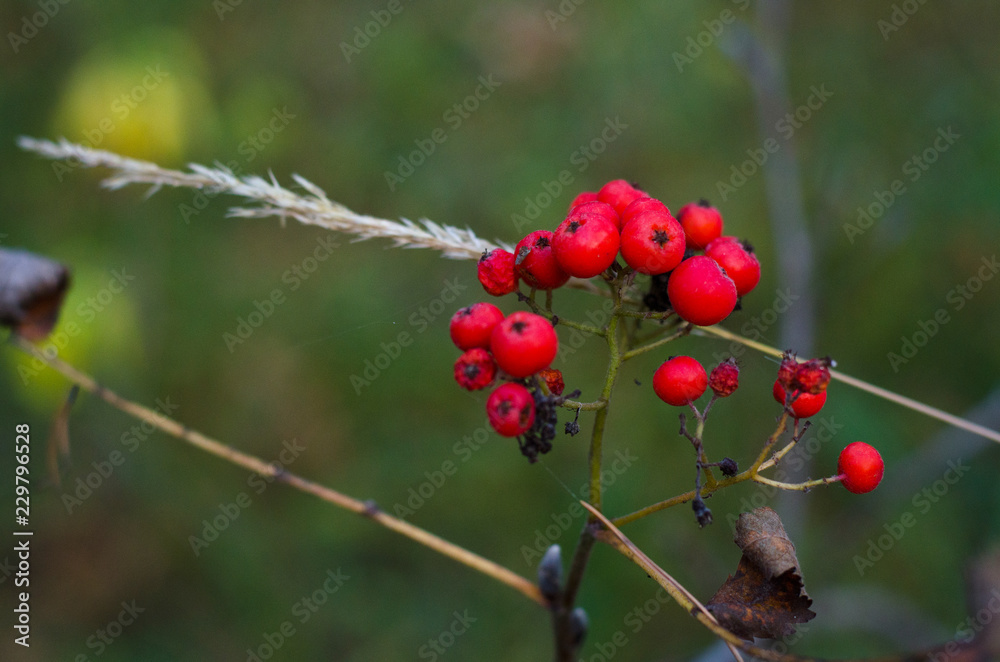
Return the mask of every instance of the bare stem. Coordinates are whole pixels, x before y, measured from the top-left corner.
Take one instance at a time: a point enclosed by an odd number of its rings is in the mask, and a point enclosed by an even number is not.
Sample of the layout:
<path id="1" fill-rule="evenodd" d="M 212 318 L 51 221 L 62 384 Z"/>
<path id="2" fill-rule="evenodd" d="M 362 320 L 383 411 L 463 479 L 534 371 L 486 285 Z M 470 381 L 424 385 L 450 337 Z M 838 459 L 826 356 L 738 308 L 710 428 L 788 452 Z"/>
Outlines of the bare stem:
<path id="1" fill-rule="evenodd" d="M 16 334 L 12 334 L 9 341 L 17 348 L 43 361 L 85 390 L 99 397 L 110 405 L 140 420 L 147 422 L 166 433 L 197 448 L 236 465 L 286 484 L 296 489 L 313 495 L 327 502 L 368 518 L 443 555 L 482 573 L 520 592 L 543 607 L 549 607 L 548 602 L 534 583 L 502 566 L 383 511 L 373 501 L 361 501 L 330 488 L 308 480 L 211 438 L 155 411 L 124 398 L 100 384 L 91 377 L 58 358 L 49 358 L 30 343 Z"/>

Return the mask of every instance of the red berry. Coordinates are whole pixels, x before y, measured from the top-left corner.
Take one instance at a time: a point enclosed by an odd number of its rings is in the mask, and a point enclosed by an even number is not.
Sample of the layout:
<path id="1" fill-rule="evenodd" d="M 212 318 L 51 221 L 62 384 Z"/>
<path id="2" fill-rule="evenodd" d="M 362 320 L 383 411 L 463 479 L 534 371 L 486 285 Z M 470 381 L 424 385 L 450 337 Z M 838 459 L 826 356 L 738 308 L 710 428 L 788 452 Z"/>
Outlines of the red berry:
<path id="1" fill-rule="evenodd" d="M 492 334 L 495 326 L 505 318 L 501 310 L 492 304 L 484 302 L 480 302 L 460 309 L 452 316 L 450 323 L 450 332 L 451 338 L 455 345 L 465 351 L 475 347 L 490 348 Z"/>
<path id="2" fill-rule="evenodd" d="M 569 278 L 569 274 L 565 273 L 559 266 L 552 251 L 551 243 L 553 236 L 553 231 L 540 230 L 530 233 L 517 244 L 515 252 L 515 271 L 530 287 L 545 290 L 555 289 L 565 284 Z"/>
<path id="3" fill-rule="evenodd" d="M 884 473 L 884 462 L 876 449 L 867 443 L 858 441 L 850 444 L 841 451 L 838 462 L 838 474 L 843 475 L 842 483 L 846 489 L 853 493 L 858 494 L 868 493 L 876 488 L 882 480 Z"/>
<path id="4" fill-rule="evenodd" d="M 598 192 L 598 200 L 606 203 L 612 206 L 620 216 L 627 206 L 636 199 L 642 197 L 647 197 L 644 193 L 634 187 L 626 181 L 622 179 L 613 180 L 604 185 Z"/>
<path id="5" fill-rule="evenodd" d="M 727 397 L 733 393 L 738 387 L 738 383 L 739 369 L 734 358 L 730 357 L 715 367 L 712 371 L 709 378 L 709 385 L 717 397 Z"/>
<path id="6" fill-rule="evenodd" d="M 578 213 L 574 212 L 557 227 L 552 242 L 553 252 L 560 267 L 571 276 L 582 278 L 590 278 L 604 272 L 615 260 L 619 251 L 620 236 L 616 225 L 605 217 L 594 213 Z"/>
<path id="7" fill-rule="evenodd" d="M 706 326 L 715 324 L 725 319 L 733 310 L 737 302 L 737 292 L 733 281 L 726 275 L 715 261 L 705 256 L 694 256 L 684 261 L 671 273 L 667 288 L 668 297 L 673 308 L 682 319 L 697 325 Z"/>
<path id="8" fill-rule="evenodd" d="M 552 368 L 547 368 L 542 370 L 538 373 L 539 377 L 545 381 L 549 392 L 557 396 L 562 394 L 565 387 L 563 377 L 560 370 Z"/>
<path id="9" fill-rule="evenodd" d="M 697 203 L 690 203 L 685 205 L 679 210 L 677 218 L 683 227 L 687 237 L 687 247 L 694 249 L 703 249 L 712 241 L 722 235 L 723 223 L 721 215 L 717 209 L 711 206 L 709 202 L 703 199 Z"/>
<path id="10" fill-rule="evenodd" d="M 815 395 L 826 391 L 831 377 L 829 367 L 832 361 L 828 358 L 814 359 L 798 365 L 795 374 L 790 385 L 794 390 Z"/>
<path id="11" fill-rule="evenodd" d="M 625 262 L 637 272 L 653 275 L 665 273 L 677 267 L 683 258 L 685 247 L 684 232 L 679 224 L 668 212 L 657 210 L 648 210 L 634 217 L 623 227 L 621 238 L 621 252 Z"/>
<path id="12" fill-rule="evenodd" d="M 490 347 L 499 367 L 513 377 L 522 378 L 529 376 L 549 366 L 558 352 L 558 337 L 550 322 L 543 317 L 529 312 L 520 311 L 511 314 L 494 328 Z"/>
<path id="13" fill-rule="evenodd" d="M 824 405 L 827 399 L 827 392 L 825 392 L 815 395 L 809 393 L 799 392 L 790 406 L 793 416 L 800 419 L 812 417 L 820 411 Z M 772 389 L 772 393 L 775 400 L 784 405 L 786 401 L 786 390 L 781 385 L 780 380 L 776 380 Z"/>
<path id="14" fill-rule="evenodd" d="M 706 389 L 708 380 L 705 370 L 699 362 L 690 356 L 679 356 L 668 359 L 656 370 L 653 379 L 653 388 L 659 398 L 670 405 L 679 406 L 686 405 L 700 397 Z"/>
<path id="15" fill-rule="evenodd" d="M 619 230 L 622 223 L 621 218 L 611 205 L 596 200 L 578 205 L 570 211 L 567 217 L 577 216 L 583 214 L 594 214 L 605 217 L 608 220 Z"/>
<path id="16" fill-rule="evenodd" d="M 464 352 L 454 364 L 454 373 L 455 379 L 461 387 L 471 391 L 481 389 L 489 385 L 494 379 L 496 372 L 496 364 L 492 356 L 487 350 L 480 347 L 475 347 Z"/>
<path id="17" fill-rule="evenodd" d="M 777 380 L 785 389 L 793 389 L 793 381 L 798 370 L 799 364 L 794 353 L 790 350 L 786 350 L 782 355 L 782 359 L 779 365 Z"/>
<path id="18" fill-rule="evenodd" d="M 748 250 L 747 245 L 739 242 L 731 237 L 720 237 L 708 244 L 705 250 L 705 254 L 717 262 L 734 282 L 739 296 L 743 296 L 753 290 L 760 280 L 760 264 L 752 250 Z"/>
<path id="19" fill-rule="evenodd" d="M 571 212 L 576 207 L 585 203 L 598 201 L 598 196 L 597 192 L 585 191 L 576 196 L 570 204 L 568 212 Z"/>
<path id="20" fill-rule="evenodd" d="M 517 278 L 514 267 L 514 254 L 502 249 L 498 248 L 488 252 L 484 252 L 478 263 L 478 278 L 487 293 L 493 296 L 502 296 L 517 290 Z"/>
<path id="21" fill-rule="evenodd" d="M 669 215 L 669 210 L 664 203 L 657 199 L 649 197 L 643 197 L 637 199 L 628 205 L 622 213 L 620 217 L 621 229 L 631 220 L 644 212 L 652 210 L 652 211 L 665 212 Z"/>
<path id="22" fill-rule="evenodd" d="M 535 414 L 534 400 L 529 390 L 524 385 L 513 383 L 505 383 L 492 392 L 488 398 L 486 407 L 490 424 L 501 436 L 512 437 L 525 433 L 533 425 Z"/>

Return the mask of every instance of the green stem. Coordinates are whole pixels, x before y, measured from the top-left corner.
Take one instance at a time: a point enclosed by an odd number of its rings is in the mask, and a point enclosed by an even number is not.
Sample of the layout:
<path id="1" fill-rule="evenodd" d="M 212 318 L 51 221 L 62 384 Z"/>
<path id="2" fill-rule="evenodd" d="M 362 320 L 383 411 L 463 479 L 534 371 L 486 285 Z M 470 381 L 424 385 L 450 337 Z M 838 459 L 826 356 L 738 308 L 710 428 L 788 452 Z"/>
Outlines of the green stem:
<path id="1" fill-rule="evenodd" d="M 622 360 L 626 361 L 639 355 L 658 348 L 666 344 L 690 333 L 692 326 L 689 324 L 684 324 L 679 330 L 672 334 L 658 340 L 631 350 L 626 352 L 622 355 Z"/>

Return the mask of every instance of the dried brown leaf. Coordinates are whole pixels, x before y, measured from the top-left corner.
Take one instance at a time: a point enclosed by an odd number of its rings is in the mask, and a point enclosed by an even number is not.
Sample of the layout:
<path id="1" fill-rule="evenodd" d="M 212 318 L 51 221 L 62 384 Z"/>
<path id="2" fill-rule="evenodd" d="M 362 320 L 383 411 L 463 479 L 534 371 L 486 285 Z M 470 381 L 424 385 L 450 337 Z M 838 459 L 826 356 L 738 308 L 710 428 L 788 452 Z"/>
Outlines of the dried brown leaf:
<path id="1" fill-rule="evenodd" d="M 7 326 L 29 341 L 43 340 L 51 331 L 57 322 L 63 300 L 69 285 L 69 274 L 66 267 L 52 260 L 26 251 L 0 248 L 0 325 Z"/>
<path id="2" fill-rule="evenodd" d="M 816 616 L 810 609 L 811 601 L 804 588 L 794 546 L 788 538 L 778 515 L 766 506 L 741 515 L 736 525 L 736 542 L 743 552 L 735 574 L 730 576 L 706 606 L 721 624 L 735 634 L 749 641 L 756 637 L 776 639 L 793 634 L 797 624 L 807 622 Z"/>

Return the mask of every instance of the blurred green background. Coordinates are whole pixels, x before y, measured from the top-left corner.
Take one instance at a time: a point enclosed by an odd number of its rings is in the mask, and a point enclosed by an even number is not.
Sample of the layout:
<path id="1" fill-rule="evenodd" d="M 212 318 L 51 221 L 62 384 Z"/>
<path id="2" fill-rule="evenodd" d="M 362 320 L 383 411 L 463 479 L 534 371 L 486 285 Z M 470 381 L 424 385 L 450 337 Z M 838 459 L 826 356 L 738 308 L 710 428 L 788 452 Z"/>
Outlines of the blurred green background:
<path id="1" fill-rule="evenodd" d="M 81 328 L 59 354 L 127 397 L 150 406 L 169 402 L 177 420 L 271 462 L 287 442 L 303 446 L 288 469 L 392 510 L 450 460 L 460 467 L 407 519 L 526 575 L 535 575 L 522 550 L 564 514 L 584 480 L 590 417 L 538 464 L 530 467 L 511 442 L 483 432 L 485 394 L 460 392 L 452 380 L 448 318 L 460 306 L 482 299 L 473 264 L 346 239 L 305 279 L 289 276 L 329 233 L 290 222 L 225 218 L 236 198 L 200 198 L 189 190 L 103 190 L 100 172 L 58 166 L 16 149 L 16 136 L 63 137 L 171 166 L 220 161 L 247 173 L 302 174 L 355 211 L 388 218 L 428 218 L 512 242 L 537 227 L 555 228 L 572 196 L 617 177 L 633 180 L 675 208 L 703 196 L 720 206 L 729 232 L 752 240 L 764 267 L 763 282 L 725 326 L 772 344 L 835 357 L 843 371 L 955 413 L 999 426 L 1000 279 L 984 279 L 969 299 L 956 292 L 998 251 L 1000 157 L 996 31 L 1000 7 L 991 3 L 578 3 L 248 3 L 200 0 L 53 4 L 6 2 L 0 8 L 7 40 L 0 63 L 1 245 L 35 250 L 72 266 L 74 281 L 60 322 Z M 294 627 L 273 660 L 436 660 L 429 647 L 463 613 L 475 619 L 440 659 L 537 660 L 552 655 L 549 618 L 518 594 L 384 529 L 287 487 L 263 485 L 245 472 L 158 433 L 129 432 L 138 422 L 82 393 L 71 418 L 72 464 L 61 489 L 35 484 L 32 502 L 32 647 L 25 651 L 4 637 L 2 658 L 23 660 L 245 660 L 288 620 Z M 834 384 L 816 428 L 839 429 L 827 442 L 812 433 L 810 476 L 830 475 L 841 447 L 859 438 L 877 445 L 888 463 L 887 479 L 877 492 L 859 498 L 838 487 L 776 498 L 741 485 L 710 500 L 717 523 L 700 531 L 688 507 L 661 512 L 625 530 L 648 554 L 703 599 L 708 599 L 739 561 L 727 519 L 751 504 L 777 508 L 795 542 L 817 616 L 791 650 L 821 656 L 874 655 L 953 638 L 967 616 L 962 575 L 968 559 L 990 549 L 1000 531 L 999 448 L 841 384 Z M 690 353 L 709 365 L 730 351 L 723 341 L 690 338 L 629 364 L 619 383 L 605 449 L 639 458 L 606 492 L 606 510 L 615 516 L 690 488 L 692 450 L 676 433 L 676 411 L 658 402 L 648 385 L 653 370 L 669 354 Z M 618 630 L 629 640 L 615 660 L 681 660 L 715 652 L 712 638 L 676 607 L 656 602 L 656 585 L 607 547 L 596 549 L 579 600 L 593 622 L 581 659 L 600 660 Z M 779 412 L 769 393 L 776 363 L 746 351 L 739 393 L 715 408 L 705 438 L 710 454 L 749 463 Z M 9 449 L 17 421 L 32 424 L 34 477 L 44 474 L 44 439 L 69 384 L 53 372 L 24 373 L 25 360 L 10 346 L 0 353 L 0 441 Z M 596 398 L 606 356 L 592 339 L 563 364 L 567 385 Z M 196 557 L 188 540 L 243 491 L 251 504 Z M 438 127 L 447 139 L 392 191 L 385 177 Z M 244 342 L 229 348 L 224 339 L 277 288 L 285 301 Z M 415 339 L 368 387 L 351 381 L 403 331 Z M 862 576 L 856 562 L 907 511 L 917 520 Z M 950 318 L 905 364 L 888 360 L 941 308 Z M 304 621 L 301 601 L 338 570 L 350 578 Z M 927 508 L 920 497 L 959 458 L 972 468 Z M 583 320 L 596 304 L 580 292 L 558 292 L 557 312 Z M 466 118 L 449 111 L 476 90 L 480 75 L 500 83 Z M 127 628 L 114 626 L 125 601 L 146 610 Z M 420 323 L 421 308 L 437 311 L 448 287 L 461 290 L 457 301 Z M 790 313 L 771 314 L 779 291 L 799 296 Z M 573 182 L 546 204 L 543 194 L 564 170 Z M 871 204 L 878 215 L 861 234 L 847 230 Z M 12 577 L 3 576 L 5 632 L 13 606 Z M 529 199 L 545 207 L 536 222 L 518 226 Z M 64 500 L 89 479 L 98 486 L 78 505 Z M 582 519 L 555 538 L 569 555 Z M 776 146 L 762 170 L 747 161 L 765 145 Z M 0 458 L 4 485 L 13 485 L 11 452 Z M 599 139 L 607 121 L 627 125 L 611 141 Z M 465 436 L 487 441 L 471 454 L 456 448 Z M 106 478 L 99 471 L 116 451 L 123 460 Z M 938 131 L 960 136 L 935 148 Z M 894 179 L 906 189 L 886 203 Z M 593 161 L 577 151 L 596 140 Z M 625 619 L 638 607 L 649 623 Z M 112 295 L 116 273 L 128 286 Z"/>

